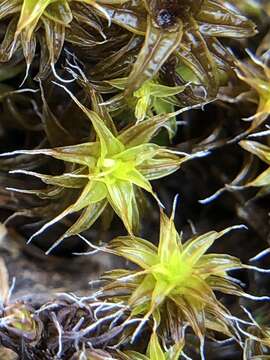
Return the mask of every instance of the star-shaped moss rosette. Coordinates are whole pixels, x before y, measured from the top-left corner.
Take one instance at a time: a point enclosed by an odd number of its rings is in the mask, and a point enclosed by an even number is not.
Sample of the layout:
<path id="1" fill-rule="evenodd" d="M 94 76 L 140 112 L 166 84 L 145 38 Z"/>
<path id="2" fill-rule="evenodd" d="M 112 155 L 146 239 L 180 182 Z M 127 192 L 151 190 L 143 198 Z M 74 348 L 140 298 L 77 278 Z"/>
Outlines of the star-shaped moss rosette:
<path id="1" fill-rule="evenodd" d="M 169 113 L 174 111 L 174 106 L 178 103 L 173 100 L 173 96 L 178 94 L 182 92 L 185 88 L 185 86 L 167 86 L 162 84 L 157 80 L 154 79 L 145 81 L 139 89 L 133 93 L 134 100 L 135 102 L 134 107 L 134 111 L 135 117 L 138 122 L 143 120 L 147 117 L 155 115 L 153 114 Z M 124 90 L 127 84 L 127 78 L 121 78 L 117 79 L 109 80 L 107 82 L 114 87 L 121 90 Z M 117 96 L 117 101 L 125 96 L 124 95 L 120 96 L 122 97 Z M 114 100 L 111 98 L 110 102 Z"/>
<path id="2" fill-rule="evenodd" d="M 269 57 L 266 53 L 260 58 L 254 55 L 249 51 L 247 51 L 250 58 L 248 62 L 238 61 L 236 63 L 237 67 L 236 70 L 238 77 L 248 85 L 252 89 L 244 95 L 242 98 L 252 102 L 259 105 L 257 107 L 256 113 L 247 119 L 253 122 L 252 123 L 248 131 L 248 133 L 252 131 L 262 124 L 268 117 L 270 113 L 270 69 L 268 65 L 269 61 Z"/>
<path id="3" fill-rule="evenodd" d="M 22 47 L 28 69 L 35 55 L 37 42 L 39 42 L 41 49 L 41 56 L 40 60 L 41 74 L 51 67 L 54 71 L 54 66 L 60 55 L 65 39 L 65 31 L 70 25 L 74 16 L 70 6 L 75 2 L 88 4 L 91 8 L 109 20 L 109 17 L 103 8 L 103 4 L 122 4 L 126 1 L 118 0 L 109 1 L 91 0 L 2 0 L 0 6 L 0 20 L 10 18 L 9 25 L 7 26 L 5 36 L 0 49 L 0 61 L 6 61 L 10 60 L 18 48 Z M 91 24 L 95 26 L 93 19 Z"/>
<path id="4" fill-rule="evenodd" d="M 141 87 L 133 93 L 131 97 L 127 98 L 123 92 L 110 99 L 107 103 L 111 107 L 115 102 L 117 110 L 123 110 L 127 107 L 132 111 L 137 122 L 143 121 L 145 119 L 157 115 L 175 112 L 175 107 L 179 107 L 179 102 L 174 96 L 184 91 L 186 87 L 185 85 L 179 86 L 165 86 L 156 79 L 154 79 L 145 81 Z M 123 91 L 127 84 L 127 78 L 119 78 L 107 81 L 112 86 Z M 167 127 L 170 138 L 174 136 L 177 129 L 176 116 L 170 118 L 170 122 Z M 119 106 L 121 100 L 122 104 Z"/>
<path id="5" fill-rule="evenodd" d="M 108 124 L 114 124 L 110 122 L 105 123 L 105 119 L 101 119 L 97 113 L 88 109 L 83 105 L 66 89 L 74 101 L 89 119 L 96 133 L 96 142 L 89 142 L 76 145 L 49 149 L 27 150 L 21 150 L 3 154 L 1 156 L 9 156 L 22 154 L 35 155 L 47 155 L 73 165 L 73 169 L 68 173 L 57 176 L 47 175 L 25 170 L 15 170 L 10 172 L 33 176 L 39 178 L 50 187 L 43 190 L 34 190 L 12 189 L 21 192 L 29 192 L 43 198 L 53 200 L 54 196 L 59 203 L 59 194 L 64 190 L 77 191 L 81 189 L 76 201 L 70 205 L 57 216 L 47 223 L 29 239 L 30 240 L 41 233 L 54 224 L 69 215 L 84 210 L 78 219 L 55 244 L 54 247 L 65 238 L 86 231 L 96 220 L 109 203 L 121 220 L 130 234 L 139 227 L 139 213 L 137 201 L 138 193 L 137 189 L 141 188 L 157 198 L 153 191 L 150 181 L 164 177 L 176 171 L 184 161 L 200 155 L 189 155 L 173 151 L 150 142 L 152 138 L 160 128 L 166 126 L 168 120 L 177 113 L 156 116 L 117 133 L 114 127 L 110 129 Z"/>
<path id="6" fill-rule="evenodd" d="M 145 39 L 132 70 L 128 77 L 126 93 L 132 93 L 140 88 L 145 81 L 153 78 L 172 55 L 176 63 L 184 64 L 195 73 L 209 97 L 215 97 L 219 84 L 219 70 L 228 71 L 227 65 L 230 57 L 224 47 L 218 41 L 216 37 L 245 38 L 256 34 L 254 24 L 243 16 L 236 10 L 219 0 L 183 0 L 180 5 L 178 1 L 162 1 L 153 0 L 146 2 L 138 2 L 138 6 L 134 6 L 132 2 L 126 3 L 123 10 L 118 8 L 112 13 L 112 20 L 135 34 L 145 34 Z M 171 81 L 180 81 L 170 85 L 181 85 L 181 78 L 177 75 L 176 68 L 171 70 L 165 77 L 169 77 Z M 126 13 L 130 16 L 122 16 Z M 143 16 L 145 21 L 141 21 Z M 174 75 L 170 75 L 174 71 Z"/>
<path id="7" fill-rule="evenodd" d="M 11 58 L 18 47 L 22 46 L 28 68 L 34 58 L 37 41 L 41 47 L 41 74 L 51 66 L 53 70 L 64 43 L 66 30 L 71 29 L 68 41 L 81 47 L 88 46 L 95 49 L 98 68 L 100 60 L 107 59 L 106 50 L 109 58 L 114 55 L 119 58 L 118 52 L 125 48 L 125 55 L 122 59 L 125 75 L 129 77 L 126 92 L 130 94 L 139 89 L 145 81 L 153 78 L 169 58 L 173 55 L 175 62 L 185 65 L 193 71 L 200 81 L 203 87 L 209 98 L 216 96 L 220 80 L 220 71 L 228 72 L 228 65 L 231 61 L 229 54 L 219 42 L 216 37 L 245 38 L 255 34 L 255 27 L 253 23 L 245 18 L 236 10 L 219 0 L 184 0 L 179 4 L 177 0 L 169 1 L 139 1 L 117 0 L 111 1 L 89 0 L 4 0 L 0 7 L 0 19 L 11 18 L 1 48 L 1 61 L 5 61 Z M 116 40 L 113 34 L 120 34 L 121 29 L 127 43 L 118 45 L 117 41 L 114 49 L 107 49 L 108 43 Z M 174 75 L 167 80 L 173 82 L 172 86 L 179 85 L 182 80 L 174 68 Z M 84 26 L 91 27 L 93 33 L 89 38 Z M 103 72 L 108 75 L 114 71 L 114 66 Z M 130 58 L 136 63 L 130 65 Z M 133 34 L 133 40 L 129 39 Z M 92 72 L 96 70 L 94 65 Z M 114 27 L 112 31 L 111 23 Z"/>
<path id="8" fill-rule="evenodd" d="M 162 84 L 170 87 L 179 86 L 192 82 L 192 85 L 176 95 L 178 106 L 189 106 L 216 97 L 219 87 L 225 84 L 232 74 L 233 58 L 231 54 L 219 41 L 218 37 L 227 37 L 235 39 L 245 38 L 256 33 L 254 24 L 241 15 L 229 2 L 204 0 L 196 1 L 192 0 L 176 1 L 159 1 L 154 0 L 147 2 L 138 1 L 135 6 L 132 2 L 125 3 L 123 7 L 119 6 L 105 6 L 107 13 L 111 15 L 111 22 L 125 30 L 119 33 L 124 36 L 126 31 L 134 35 L 127 44 L 116 44 L 113 35 L 108 37 L 118 50 L 106 57 L 100 58 L 98 63 L 88 70 L 94 79 L 105 81 L 122 77 L 127 77 L 125 96 L 131 95 L 140 89 L 146 81 L 158 78 L 162 79 Z M 101 49 L 104 44 L 98 45 Z"/>
<path id="9" fill-rule="evenodd" d="M 141 238 L 128 236 L 118 237 L 109 244 L 108 251 L 124 258 L 139 266 L 139 270 L 124 270 L 118 269 L 105 273 L 102 279 L 106 282 L 101 293 L 104 297 L 108 296 L 114 302 L 122 301 L 127 302 L 131 310 L 131 317 L 141 318 L 140 324 L 135 330 L 132 340 L 137 336 L 146 322 L 152 318 L 154 324 L 154 328 L 167 327 L 167 332 L 173 334 L 176 328 L 184 334 L 187 327 L 191 327 L 195 334 L 199 337 L 201 345 L 201 354 L 203 359 L 203 344 L 208 331 L 218 332 L 230 338 L 238 339 L 237 319 L 231 315 L 228 309 L 217 299 L 215 292 L 237 296 L 243 296 L 253 299 L 257 298 L 245 293 L 228 272 L 232 270 L 246 268 L 259 270 L 251 266 L 242 264 L 238 258 L 225 254 L 206 253 L 216 240 L 239 226 L 231 227 L 219 232 L 211 231 L 202 235 L 193 237 L 183 244 L 181 238 L 181 234 L 177 233 L 173 219 L 173 215 L 169 218 L 161 211 L 160 237 L 158 247 Z M 170 323 L 165 322 L 170 317 Z M 264 297 L 265 300 L 270 298 Z"/>

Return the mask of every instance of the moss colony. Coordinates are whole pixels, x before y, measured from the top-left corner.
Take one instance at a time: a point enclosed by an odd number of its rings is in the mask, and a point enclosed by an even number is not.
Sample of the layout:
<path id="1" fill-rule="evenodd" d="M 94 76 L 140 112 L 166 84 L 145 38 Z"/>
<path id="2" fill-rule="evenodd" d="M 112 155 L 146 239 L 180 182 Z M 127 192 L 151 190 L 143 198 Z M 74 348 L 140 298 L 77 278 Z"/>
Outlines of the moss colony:
<path id="1" fill-rule="evenodd" d="M 0 359 L 72 360 L 81 359 L 158 360 L 198 359 L 205 360 L 270 360 L 270 249 L 269 200 L 270 192 L 270 6 L 267 0 L 0 0 L 0 231 Z"/>

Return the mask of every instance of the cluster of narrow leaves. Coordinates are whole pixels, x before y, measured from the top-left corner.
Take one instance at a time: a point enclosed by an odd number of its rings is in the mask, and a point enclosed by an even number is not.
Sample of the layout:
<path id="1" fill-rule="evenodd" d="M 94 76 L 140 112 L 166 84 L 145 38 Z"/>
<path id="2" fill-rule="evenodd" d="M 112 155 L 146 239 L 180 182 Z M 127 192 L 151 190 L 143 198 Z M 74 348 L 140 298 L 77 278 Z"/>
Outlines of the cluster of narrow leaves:
<path id="1" fill-rule="evenodd" d="M 3 262 L 1 266 L 1 342 L 12 350 L 28 359 L 34 356 L 49 359 L 55 357 L 74 360 L 83 356 L 87 359 L 100 359 L 109 358 L 125 360 L 139 359 L 162 360 L 176 360 L 183 356 L 187 357 L 184 351 L 186 338 L 190 333 L 190 328 L 200 341 L 199 351 L 201 359 L 205 359 L 204 346 L 207 337 L 212 338 L 219 333 L 243 347 L 244 359 L 251 359 L 250 354 L 258 353 L 257 346 L 261 347 L 264 354 L 264 346 L 269 345 L 268 330 L 260 326 L 244 307 L 248 317 L 247 321 L 236 317 L 216 298 L 216 292 L 257 300 L 269 301 L 270 297 L 258 297 L 247 294 L 239 285 L 237 279 L 232 278 L 228 272 L 238 269 L 251 269 L 265 272 L 269 271 L 242 264 L 238 258 L 226 254 L 206 253 L 215 241 L 239 226 L 228 228 L 220 232 L 213 231 L 193 237 L 183 244 L 181 236 L 176 230 L 173 215 L 169 218 L 161 211 L 160 237 L 158 247 L 146 240 L 132 236 L 119 237 L 110 242 L 105 250 L 131 261 L 140 267 L 136 270 L 115 269 L 104 274 L 100 280 L 104 285 L 93 295 L 86 297 L 79 297 L 73 294 L 64 293 L 54 300 L 41 306 L 30 305 L 23 301 L 11 302 L 11 292 L 8 287 L 8 277 Z M 134 343 L 147 325 L 150 337 L 145 355 L 135 350 L 121 350 L 120 344 L 125 345 Z"/>
<path id="2" fill-rule="evenodd" d="M 174 83 L 181 82 L 181 67 L 186 67 L 191 70 L 198 79 L 201 86 L 207 92 L 209 97 L 216 95 L 220 81 L 220 72 L 227 72 L 230 57 L 225 49 L 217 39 L 218 37 L 245 38 L 255 34 L 254 24 L 241 15 L 237 10 L 224 4 L 219 0 L 212 1 L 204 0 L 195 3 L 189 0 L 180 2 L 153 0 L 149 2 L 143 1 L 98 1 L 89 0 L 81 1 L 15 0 L 1 2 L 0 19 L 7 22 L 7 30 L 1 46 L 1 61 L 9 60 L 22 50 L 27 63 L 27 69 L 34 60 L 37 44 L 41 47 L 42 55 L 40 59 L 40 76 L 46 74 L 49 66 L 53 68 L 59 57 L 65 40 L 71 44 L 95 51 L 95 57 L 98 61 L 96 69 L 92 70 L 100 79 L 101 72 L 106 76 L 128 75 L 126 90 L 126 94 L 131 94 L 141 86 L 145 80 L 152 78 L 159 72 L 168 59 L 172 56 L 173 63 L 168 82 Z M 111 53 L 111 44 L 118 46 L 119 53 Z M 107 64 L 102 59 L 106 49 L 111 56 L 106 60 Z M 132 49 L 134 53 L 130 62 L 128 51 Z M 115 65 L 114 74 L 109 71 Z M 190 94 L 196 98 L 196 90 Z M 136 58 L 134 66 L 132 62 Z M 126 65 L 128 59 L 130 63 Z"/>
<path id="3" fill-rule="evenodd" d="M 79 218 L 54 245 L 58 245 L 60 241 L 67 237 L 81 233 L 92 225 L 104 210 L 109 203 L 117 215 L 122 219 L 125 226 L 130 234 L 139 226 L 139 212 L 136 195 L 138 187 L 155 196 L 149 180 L 157 179 L 170 174 L 177 170 L 182 162 L 188 159 L 188 156 L 177 156 L 174 152 L 153 143 L 149 142 L 158 129 L 164 125 L 168 119 L 168 115 L 156 116 L 143 123 L 132 126 L 119 134 L 113 134 L 114 128 L 110 130 L 96 113 L 84 107 L 77 99 L 72 97 L 88 117 L 95 130 L 97 137 L 96 141 L 65 147 L 61 147 L 50 149 L 16 151 L 8 155 L 21 154 L 36 155 L 40 154 L 47 155 L 66 162 L 70 164 L 70 171 L 57 176 L 45 175 L 25 170 L 16 170 L 12 172 L 39 177 L 44 183 L 52 186 L 49 191 L 45 190 L 31 191 L 41 197 L 53 199 L 63 189 L 82 189 L 76 201 L 45 225 L 37 232 L 30 239 L 41 233 L 55 223 L 61 220 L 66 216 L 84 209 Z"/>
<path id="4" fill-rule="evenodd" d="M 234 279 L 229 275 L 230 271 L 237 269 L 251 268 L 253 267 L 242 264 L 238 258 L 224 254 L 205 254 L 217 239 L 233 229 L 228 228 L 220 232 L 213 231 L 199 236 L 195 236 L 182 244 L 181 234 L 177 233 L 173 220 L 173 215 L 169 218 L 161 211 L 160 235 L 158 248 L 150 242 L 138 237 L 119 237 L 110 242 L 108 250 L 117 255 L 123 257 L 139 266 L 139 270 L 113 270 L 104 274 L 103 279 L 108 283 L 102 288 L 103 296 L 119 303 L 127 301 L 131 311 L 130 319 L 141 316 L 140 322 L 133 334 L 133 341 L 146 323 L 152 320 L 154 330 L 160 327 L 163 333 L 170 334 L 178 351 L 183 348 L 186 331 L 191 328 L 200 341 L 201 357 L 204 358 L 204 348 L 205 337 L 213 332 L 217 332 L 241 342 L 238 325 L 238 321 L 230 312 L 216 297 L 215 292 L 219 292 L 237 296 L 252 297 L 244 292 Z M 174 355 L 171 359 L 177 359 L 179 355 Z M 112 290 L 114 295 L 110 298 Z M 160 345 L 156 344 L 157 350 Z M 152 336 L 156 336 L 154 331 Z"/>
<path id="5" fill-rule="evenodd" d="M 205 177 L 210 185 L 202 195 L 206 196 L 213 191 L 212 185 L 220 173 L 222 189 L 209 198 L 214 201 L 227 190 L 234 194 L 233 211 L 256 230 L 255 220 L 244 217 L 243 204 L 262 198 L 269 202 L 270 177 L 269 121 L 270 105 L 270 10 L 268 2 L 263 0 L 107 0 L 0 0 L 0 211 L 0 219 L 46 250 L 48 254 L 55 250 L 66 256 L 66 239 L 71 238 L 71 251 L 76 254 L 92 254 L 101 251 L 116 255 L 128 263 L 128 267 L 108 271 L 97 281 L 100 286 L 94 294 L 84 297 L 64 293 L 47 304 L 30 304 L 25 300 L 12 300 L 4 265 L 0 261 L 0 343 L 9 348 L 25 359 L 68 359 L 171 360 L 198 358 L 205 359 L 211 346 L 236 345 L 245 360 L 267 359 L 270 340 L 269 324 L 260 324 L 242 304 L 251 300 L 269 301 L 269 288 L 264 297 L 251 296 L 240 280 L 231 276 L 234 270 L 268 272 L 255 266 L 247 265 L 226 248 L 226 234 L 239 226 L 231 226 L 222 231 L 202 231 L 186 240 L 175 228 L 175 210 L 169 219 L 162 201 L 169 202 L 164 194 L 179 192 L 190 201 L 199 194 L 196 186 L 205 190 Z M 177 178 L 186 167 L 187 174 L 195 169 L 195 186 Z M 151 227 L 160 212 L 160 241 Z M 239 172 L 233 180 L 230 170 L 231 158 L 236 160 Z M 207 253 L 217 243 L 222 243 L 223 252 Z M 216 149 L 221 150 L 221 159 L 211 161 L 211 155 Z M 256 250 L 268 248 L 265 237 Z M 259 260 L 270 251 L 266 249 L 253 260 Z M 104 231 L 108 237 L 117 236 L 107 244 L 104 240 Z M 78 253 L 77 244 L 80 250 L 90 246 L 91 252 Z M 211 229 L 216 228 L 215 220 L 207 219 Z M 141 238 L 151 231 L 151 241 Z M 200 220 L 193 204 L 195 221 Z M 233 306 L 228 299 L 228 294 L 234 297 Z M 218 358 L 214 349 L 209 358 Z M 249 195 L 240 195 L 253 188 Z M 205 112 L 192 110 L 205 108 Z M 201 167 L 204 175 L 198 176 Z M 118 236 L 122 232 L 129 235 Z"/>
<path id="6" fill-rule="evenodd" d="M 27 64 L 27 71 L 35 56 L 37 44 L 41 46 L 42 55 L 40 58 L 40 72 L 45 76 L 49 66 L 53 68 L 61 53 L 65 38 L 65 32 L 74 18 L 74 22 L 84 14 L 75 10 L 71 9 L 71 1 L 36 0 L 16 0 L 14 1 L 2 1 L 0 13 L 1 20 L 8 19 L 8 24 L 1 48 L 1 61 L 9 61 L 16 53 L 21 48 Z M 88 0 L 82 2 L 89 5 L 92 12 L 89 16 L 88 23 L 101 32 L 100 26 L 93 21 L 91 22 L 97 11 L 104 16 L 108 17 L 106 10 L 102 6 L 103 2 Z M 107 1 L 115 5 L 123 3 L 122 1 Z M 87 18 L 83 18 L 82 23 L 87 23 Z"/>

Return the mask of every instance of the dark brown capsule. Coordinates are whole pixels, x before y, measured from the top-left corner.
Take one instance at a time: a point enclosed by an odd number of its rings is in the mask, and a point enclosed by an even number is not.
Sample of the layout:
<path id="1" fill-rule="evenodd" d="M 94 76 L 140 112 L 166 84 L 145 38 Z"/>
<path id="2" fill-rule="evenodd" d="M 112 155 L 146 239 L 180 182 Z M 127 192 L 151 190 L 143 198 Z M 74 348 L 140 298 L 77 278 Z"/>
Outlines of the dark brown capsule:
<path id="1" fill-rule="evenodd" d="M 172 26 L 175 24 L 176 20 L 176 18 L 173 13 L 172 13 L 167 9 L 160 9 L 156 17 L 156 22 L 160 28 L 167 28 Z"/>
<path id="2" fill-rule="evenodd" d="M 203 0 L 196 1 L 192 0 L 160 0 L 156 1 L 154 6 L 156 15 L 155 20 L 158 26 L 162 28 L 168 28 L 174 25 L 180 19 L 189 15 L 193 14 L 199 10 L 202 4 Z"/>

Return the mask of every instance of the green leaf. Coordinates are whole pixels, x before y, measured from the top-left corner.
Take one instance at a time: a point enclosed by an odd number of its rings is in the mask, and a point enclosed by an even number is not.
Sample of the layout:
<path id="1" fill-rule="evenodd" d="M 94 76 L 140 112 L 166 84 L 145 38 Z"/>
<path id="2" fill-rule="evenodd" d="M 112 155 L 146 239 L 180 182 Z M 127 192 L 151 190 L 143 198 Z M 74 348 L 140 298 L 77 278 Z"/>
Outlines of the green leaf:
<path id="1" fill-rule="evenodd" d="M 154 284 L 154 288 L 152 292 L 151 297 L 150 310 L 152 314 L 154 310 L 155 310 L 163 303 L 165 299 L 169 294 L 174 287 L 174 284 L 173 284 L 162 279 L 158 279 Z"/>
<path id="2" fill-rule="evenodd" d="M 216 240 L 224 235 L 233 229 L 233 227 L 229 227 L 222 231 L 221 232 L 211 231 L 200 236 L 196 236 L 188 241 L 183 245 L 183 251 L 181 255 L 181 256 L 184 260 L 185 257 L 190 264 L 195 265 L 198 261 L 213 244 Z"/>
<path id="3" fill-rule="evenodd" d="M 89 182 L 91 183 L 87 184 L 76 201 L 76 202 L 69 206 L 62 212 L 50 221 L 44 225 L 34 234 L 30 237 L 29 242 L 35 237 L 44 232 L 48 228 L 60 221 L 65 217 L 75 212 L 77 212 L 88 206 L 92 203 L 96 203 L 102 200 L 106 197 L 106 187 L 101 183 L 95 183 Z"/>
<path id="4" fill-rule="evenodd" d="M 192 301 L 188 300 L 188 298 L 184 297 L 180 299 L 180 298 L 176 299 L 174 296 L 173 300 L 177 303 L 178 302 L 179 307 L 180 307 L 193 330 L 196 335 L 201 338 L 204 336 L 205 330 L 204 312 L 202 304 L 198 305 L 199 304 L 193 304 Z"/>
<path id="5" fill-rule="evenodd" d="M 80 188 L 87 184 L 88 176 L 81 174 L 80 175 L 81 170 L 82 169 L 69 173 L 66 173 L 58 176 L 46 175 L 30 171 L 22 170 L 16 170 L 11 172 L 11 173 L 18 174 L 22 174 L 36 177 L 42 180 L 45 184 L 68 188 Z"/>
<path id="6" fill-rule="evenodd" d="M 150 360 L 166 360 L 166 358 L 161 347 L 157 336 L 155 332 L 153 332 L 151 336 L 147 352 Z"/>
<path id="7" fill-rule="evenodd" d="M 241 38 L 245 38 L 256 32 L 254 23 L 243 16 L 234 8 L 227 6 L 224 4 L 217 1 L 208 1 L 203 3 L 201 9 L 198 13 L 196 17 L 197 21 L 202 22 L 200 27 L 200 31 L 207 36 L 217 36 L 226 37 Z"/>
<path id="8" fill-rule="evenodd" d="M 40 63 L 41 70 L 38 76 L 41 79 L 45 77 L 47 72 L 47 67 L 52 66 L 56 63 L 59 58 L 64 44 L 65 38 L 65 25 L 51 20 L 43 16 L 42 20 L 44 29 L 45 29 L 46 50 L 48 53 L 48 59 L 44 66 L 42 60 Z"/>
<path id="9" fill-rule="evenodd" d="M 161 148 L 155 157 L 144 162 L 138 166 L 138 170 L 149 180 L 158 179 L 169 175 L 178 170 L 181 164 L 189 159 L 189 156 L 185 156 L 181 158 L 178 156 L 166 150 Z"/>
<path id="10" fill-rule="evenodd" d="M 102 200 L 98 202 L 92 203 L 85 208 L 79 218 L 65 233 L 61 238 L 65 238 L 70 236 L 79 234 L 89 229 L 95 222 L 102 213 L 107 205 L 107 201 L 106 199 L 102 199 Z"/>
<path id="11" fill-rule="evenodd" d="M 91 180 L 87 186 L 89 192 L 87 196 L 87 200 L 85 205 L 87 205 L 91 203 L 93 204 L 99 202 L 105 198 L 106 198 L 108 193 L 106 185 L 101 181 L 97 181 L 93 180 L 92 182 Z"/>
<path id="12" fill-rule="evenodd" d="M 230 280 L 225 277 L 215 276 L 211 275 L 207 280 L 207 283 L 213 290 L 223 292 L 221 293 L 232 295 L 240 296 L 244 295 L 244 292 L 240 286 L 236 284 L 231 282 Z"/>
<path id="13" fill-rule="evenodd" d="M 146 269 L 154 265 L 158 262 L 157 249 L 155 245 L 150 242 L 140 238 L 136 237 L 117 237 L 110 243 L 110 247 L 114 250 L 116 254 L 125 258 L 141 267 L 141 268 Z"/>
<path id="14" fill-rule="evenodd" d="M 129 148 L 113 158 L 117 159 L 121 159 L 125 162 L 132 162 L 137 166 L 141 165 L 143 163 L 148 160 L 153 158 L 160 150 L 160 148 L 158 145 L 151 143 L 146 143 Z"/>
<path id="15" fill-rule="evenodd" d="M 106 126 L 114 136 L 117 136 L 117 130 L 113 120 L 106 106 L 100 105 L 103 101 L 102 97 L 99 93 L 89 86 L 88 87 L 88 91 L 90 92 L 93 111 L 102 119 Z"/>
<path id="16" fill-rule="evenodd" d="M 148 311 L 150 301 L 151 301 L 151 294 L 154 288 L 155 284 L 155 280 L 151 274 L 146 274 L 146 275 L 143 279 L 140 284 L 137 285 L 137 286 L 130 297 L 129 302 L 129 304 L 131 304 L 133 308 L 133 314 L 135 315 L 141 314 L 141 310 L 146 308 Z"/>
<path id="17" fill-rule="evenodd" d="M 45 13 L 46 17 L 50 19 L 52 21 L 65 26 L 68 26 L 71 22 L 73 18 L 72 12 L 70 8 L 69 4 L 67 0 L 58 0 L 56 1 L 52 0 L 50 4 L 46 9 L 44 13 Z"/>
<path id="18" fill-rule="evenodd" d="M 65 147 L 60 147 L 52 149 L 23 150 L 19 150 L 8 153 L 1 154 L 1 156 L 8 156 L 24 154 L 31 155 L 44 155 L 51 156 L 57 159 L 76 164 L 85 165 L 83 166 L 93 167 L 96 162 L 96 158 L 99 154 L 100 148 L 98 143 L 85 143 L 83 144 L 73 145 Z"/>
<path id="19" fill-rule="evenodd" d="M 0 4 L 0 18 L 1 20 L 5 18 L 7 16 L 16 13 L 18 10 L 18 4 L 16 0 L 2 0 Z"/>
<path id="20" fill-rule="evenodd" d="M 167 30 L 157 27 L 153 20 L 149 17 L 148 19 L 147 28 L 144 44 L 139 54 L 131 72 L 128 78 L 128 82 L 126 90 L 126 95 L 131 94 L 142 86 L 145 81 L 154 77 L 165 62 L 178 46 L 182 38 L 183 30 L 183 26 L 181 22 L 177 24 L 177 27 L 173 30 Z"/>
<path id="21" fill-rule="evenodd" d="M 21 32 L 28 27 L 26 31 L 27 35 L 26 37 L 29 41 L 36 26 L 40 18 L 44 12 L 46 8 L 52 1 L 53 0 L 23 0 L 23 3 L 21 12 L 16 32 L 17 36 Z"/>
<path id="22" fill-rule="evenodd" d="M 124 174 L 119 174 L 117 177 L 121 180 L 129 181 L 129 182 L 142 188 L 150 193 L 153 193 L 151 184 L 150 183 L 138 170 L 134 169 Z"/>
<path id="23" fill-rule="evenodd" d="M 160 231 L 158 251 L 158 255 L 160 262 L 165 264 L 169 263 L 172 257 L 176 254 L 178 254 L 179 260 L 182 248 L 174 223 L 173 218 L 169 218 L 161 211 L 160 218 Z"/>
<path id="24" fill-rule="evenodd" d="M 145 118 L 148 111 L 151 103 L 151 99 L 150 95 L 144 95 L 138 99 L 135 109 L 135 116 L 137 120 L 137 121 L 141 121 Z"/>
<path id="25" fill-rule="evenodd" d="M 129 78 L 118 78 L 114 79 L 105 81 L 112 86 L 120 90 L 124 90 L 126 86 L 127 83 L 127 79 Z"/>
<path id="26" fill-rule="evenodd" d="M 238 269 L 242 267 L 241 261 L 237 258 L 236 257 L 224 254 L 207 254 L 202 256 L 202 258 L 198 260 L 195 266 L 195 267 L 203 276 L 207 275 L 211 275 L 211 273 L 220 273 L 229 271 L 233 269 Z"/>
<path id="27" fill-rule="evenodd" d="M 261 174 L 254 180 L 248 183 L 247 186 L 254 186 L 258 187 L 263 186 L 269 186 L 270 184 L 270 167 Z"/>
<path id="28" fill-rule="evenodd" d="M 153 81 L 152 80 L 148 86 L 149 88 L 149 94 L 154 97 L 159 98 L 165 98 L 176 95 L 184 91 L 186 87 L 186 85 L 178 86 L 168 86 L 156 83 Z"/>
<path id="29" fill-rule="evenodd" d="M 165 100 L 166 99 L 157 98 L 159 99 L 154 99 L 153 104 L 153 108 L 155 112 L 157 115 L 164 114 L 173 113 L 175 109 L 175 106 L 171 103 Z M 177 130 L 176 116 L 172 116 L 169 120 L 166 126 L 166 128 L 168 132 L 170 140 L 171 142 L 175 135 Z"/>
<path id="30" fill-rule="evenodd" d="M 259 157 L 260 159 L 268 164 L 270 164 L 270 147 L 255 141 L 251 141 L 243 140 L 245 141 L 240 141 L 240 145 L 246 150 Z"/>
<path id="31" fill-rule="evenodd" d="M 181 354 L 183 350 L 184 344 L 184 340 L 181 340 L 169 348 L 168 352 L 166 354 L 166 359 L 169 360 L 179 360 Z"/>
<path id="32" fill-rule="evenodd" d="M 70 96 L 73 100 L 89 119 L 91 122 L 96 132 L 100 142 L 101 151 L 100 156 L 104 159 L 106 155 L 111 156 L 120 152 L 124 150 L 124 146 L 121 141 L 117 139 L 107 127 L 103 121 L 95 112 L 88 109 L 66 88 L 61 85 Z"/>
<path id="33" fill-rule="evenodd" d="M 19 45 L 19 39 L 15 37 L 17 23 L 17 19 L 14 17 L 7 26 L 1 45 L 0 50 L 0 59 L 2 62 L 6 62 L 10 60 L 13 54 L 14 50 L 18 49 Z"/>
<path id="34" fill-rule="evenodd" d="M 110 131 L 106 126 L 102 120 L 95 112 L 91 111 L 87 111 L 89 117 L 91 120 L 99 139 L 101 146 L 101 157 L 112 156 L 123 151 L 124 150 L 124 146 Z"/>
<path id="35" fill-rule="evenodd" d="M 116 213 L 122 220 L 126 228 L 131 235 L 133 233 L 132 229 L 133 207 L 133 203 L 134 193 L 133 186 L 130 182 L 121 180 L 117 180 L 112 182 L 105 182 L 108 190 L 108 199 L 112 207 Z"/>
<path id="36" fill-rule="evenodd" d="M 144 143 L 149 143 L 156 133 L 163 127 L 164 127 L 169 120 L 171 116 L 167 114 L 161 114 L 163 115 L 158 115 L 132 126 L 123 131 L 118 137 L 119 141 L 124 144 L 127 148 L 131 148 L 140 145 Z"/>
<path id="37" fill-rule="evenodd" d="M 137 5 L 133 6 L 133 4 L 129 0 L 107 1 L 107 5 L 104 1 L 103 7 L 112 22 L 138 35 L 144 35 L 146 28 L 145 14 L 141 12 Z M 110 5 L 121 4 L 125 3 L 125 7 L 121 7 L 109 6 Z M 89 3 L 93 0 L 88 0 Z"/>
<path id="38" fill-rule="evenodd" d="M 201 33 L 198 26 L 197 21 L 191 16 L 189 23 L 190 27 L 185 31 L 185 35 L 189 40 L 178 49 L 177 55 L 180 59 L 182 63 L 188 67 L 195 75 L 200 81 L 206 89 L 208 98 L 215 97 L 219 86 L 219 80 L 218 65 L 214 57 L 210 51 L 207 45 L 207 41 Z M 192 52 L 190 50 L 192 46 Z"/>

